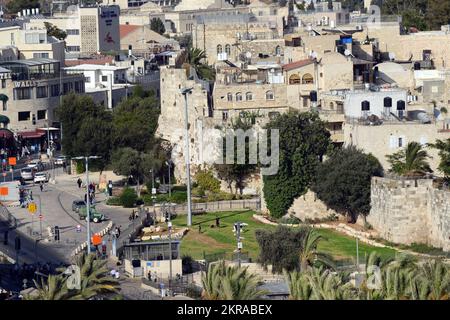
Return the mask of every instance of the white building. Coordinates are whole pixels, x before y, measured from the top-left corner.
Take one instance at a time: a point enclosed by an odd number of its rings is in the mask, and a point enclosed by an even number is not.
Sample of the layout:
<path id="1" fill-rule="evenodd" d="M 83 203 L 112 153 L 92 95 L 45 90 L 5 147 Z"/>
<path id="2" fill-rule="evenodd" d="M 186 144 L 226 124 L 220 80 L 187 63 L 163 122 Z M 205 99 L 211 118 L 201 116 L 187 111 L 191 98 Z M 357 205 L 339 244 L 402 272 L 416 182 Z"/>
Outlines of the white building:
<path id="1" fill-rule="evenodd" d="M 64 68 L 68 74 L 83 74 L 85 78 L 85 84 L 86 94 L 91 95 L 97 103 L 101 103 L 110 108 L 112 108 L 119 103 L 121 99 L 131 93 L 131 88 L 133 85 L 128 84 L 127 73 L 128 67 L 122 67 L 107 65 L 84 64 L 76 66 Z"/>

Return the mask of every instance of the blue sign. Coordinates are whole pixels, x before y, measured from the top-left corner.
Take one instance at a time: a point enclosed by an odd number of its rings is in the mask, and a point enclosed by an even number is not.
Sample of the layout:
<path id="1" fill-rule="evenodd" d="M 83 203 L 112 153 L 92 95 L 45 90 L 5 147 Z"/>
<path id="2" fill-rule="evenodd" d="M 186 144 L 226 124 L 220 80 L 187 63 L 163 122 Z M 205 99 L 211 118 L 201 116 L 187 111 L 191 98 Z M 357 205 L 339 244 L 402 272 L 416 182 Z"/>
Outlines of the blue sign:
<path id="1" fill-rule="evenodd" d="M 153 267 L 153 262 L 152 261 L 148 261 L 147 263 L 147 267 Z"/>

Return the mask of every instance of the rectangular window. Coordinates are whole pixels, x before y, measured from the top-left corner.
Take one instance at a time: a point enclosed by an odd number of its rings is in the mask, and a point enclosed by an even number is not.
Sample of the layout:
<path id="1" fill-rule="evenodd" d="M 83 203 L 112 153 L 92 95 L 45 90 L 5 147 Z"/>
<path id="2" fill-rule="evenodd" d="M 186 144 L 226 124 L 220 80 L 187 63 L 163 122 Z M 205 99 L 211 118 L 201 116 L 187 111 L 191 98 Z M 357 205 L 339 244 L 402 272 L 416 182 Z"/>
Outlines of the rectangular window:
<path id="1" fill-rule="evenodd" d="M 60 94 L 60 88 L 59 84 L 53 84 L 52 86 L 51 84 L 50 90 L 50 94 L 52 97 L 59 96 Z"/>
<path id="2" fill-rule="evenodd" d="M 14 91 L 14 99 L 17 100 L 22 100 L 31 99 L 31 88 L 27 87 L 25 88 L 15 88 Z"/>
<path id="3" fill-rule="evenodd" d="M 79 29 L 67 29 L 66 31 L 67 35 L 79 35 L 80 33 Z"/>
<path id="4" fill-rule="evenodd" d="M 45 110 L 38 110 L 37 113 L 37 120 L 42 120 L 46 119 L 46 117 L 47 111 Z"/>
<path id="5" fill-rule="evenodd" d="M 6 80 L 4 79 L 2 79 L 1 83 L 1 87 L 4 88 L 6 88 Z"/>
<path id="6" fill-rule="evenodd" d="M 30 119 L 30 111 L 25 111 L 27 112 L 18 112 L 18 121 L 29 121 Z"/>
<path id="7" fill-rule="evenodd" d="M 90 83 L 91 81 L 91 77 L 85 77 L 85 82 Z"/>
<path id="8" fill-rule="evenodd" d="M 33 53 L 33 58 L 49 58 L 49 53 Z"/>
<path id="9" fill-rule="evenodd" d="M 72 52 L 80 52 L 80 46 L 67 46 L 67 51 Z"/>
<path id="10" fill-rule="evenodd" d="M 108 77 L 106 76 L 102 76 L 101 78 L 102 80 L 100 81 L 104 82 L 108 81 Z"/>
<path id="11" fill-rule="evenodd" d="M 400 137 L 398 139 L 398 146 L 399 148 L 403 147 L 403 139 L 404 138 Z"/>
<path id="12" fill-rule="evenodd" d="M 36 88 L 36 97 L 39 98 L 44 98 L 48 97 L 48 90 L 47 86 L 40 86 Z"/>
<path id="13" fill-rule="evenodd" d="M 222 113 L 222 117 L 223 121 L 226 121 L 228 118 L 228 111 L 223 111 Z"/>

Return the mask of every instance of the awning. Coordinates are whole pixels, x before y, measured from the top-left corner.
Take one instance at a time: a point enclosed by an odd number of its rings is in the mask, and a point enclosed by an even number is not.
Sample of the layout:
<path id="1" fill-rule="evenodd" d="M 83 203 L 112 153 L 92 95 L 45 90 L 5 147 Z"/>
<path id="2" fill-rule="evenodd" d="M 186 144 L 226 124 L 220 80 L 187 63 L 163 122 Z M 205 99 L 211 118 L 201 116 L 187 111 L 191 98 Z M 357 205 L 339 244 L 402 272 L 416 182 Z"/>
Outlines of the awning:
<path id="1" fill-rule="evenodd" d="M 45 135 L 45 132 L 37 131 L 37 130 L 35 131 L 28 131 L 18 132 L 18 135 L 22 137 L 24 139 L 31 139 L 40 138 Z"/>
<path id="2" fill-rule="evenodd" d="M 8 96 L 4 94 L 0 94 L 0 101 L 7 102 L 9 100 Z"/>
<path id="3" fill-rule="evenodd" d="M 58 131 L 61 129 L 54 127 L 51 127 L 47 128 L 38 128 L 38 130 L 39 130 L 48 131 L 46 130 L 53 131 Z"/>

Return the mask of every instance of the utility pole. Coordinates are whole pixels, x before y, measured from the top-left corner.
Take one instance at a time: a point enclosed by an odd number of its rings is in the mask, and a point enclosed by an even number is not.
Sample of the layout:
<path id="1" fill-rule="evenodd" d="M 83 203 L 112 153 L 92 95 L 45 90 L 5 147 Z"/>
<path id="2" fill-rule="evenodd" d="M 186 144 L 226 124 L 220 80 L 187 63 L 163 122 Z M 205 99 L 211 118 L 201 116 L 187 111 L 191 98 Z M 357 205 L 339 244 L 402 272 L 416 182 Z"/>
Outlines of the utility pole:
<path id="1" fill-rule="evenodd" d="M 188 113 L 187 94 L 191 94 L 193 88 L 184 88 L 181 92 L 184 97 L 185 103 L 185 155 L 186 167 L 187 201 L 188 208 L 187 217 L 187 225 L 188 227 L 192 226 L 192 218 L 191 195 L 191 191 L 190 170 L 190 166 L 189 143 L 189 128 Z"/>
<path id="2" fill-rule="evenodd" d="M 172 248 L 171 233 L 172 229 L 171 214 L 170 209 L 167 211 L 166 209 L 166 221 L 168 225 L 169 241 L 169 291 L 171 292 L 172 271 Z"/>
<path id="3" fill-rule="evenodd" d="M 356 236 L 356 257 L 357 271 L 359 271 L 359 246 L 358 239 Z"/>
<path id="4" fill-rule="evenodd" d="M 238 222 L 234 224 L 236 232 L 237 247 L 238 253 L 237 251 L 238 257 L 238 266 L 240 269 L 241 265 L 241 254 L 242 244 L 240 236 L 241 224 L 242 223 Z"/>
<path id="5" fill-rule="evenodd" d="M 86 209 L 87 231 L 87 253 L 90 254 L 91 252 L 90 221 L 90 207 L 89 186 L 89 170 L 88 165 L 89 159 L 97 159 L 102 158 L 99 156 L 78 156 L 80 157 L 75 157 L 71 159 L 80 160 L 85 160 L 86 180 Z"/>

